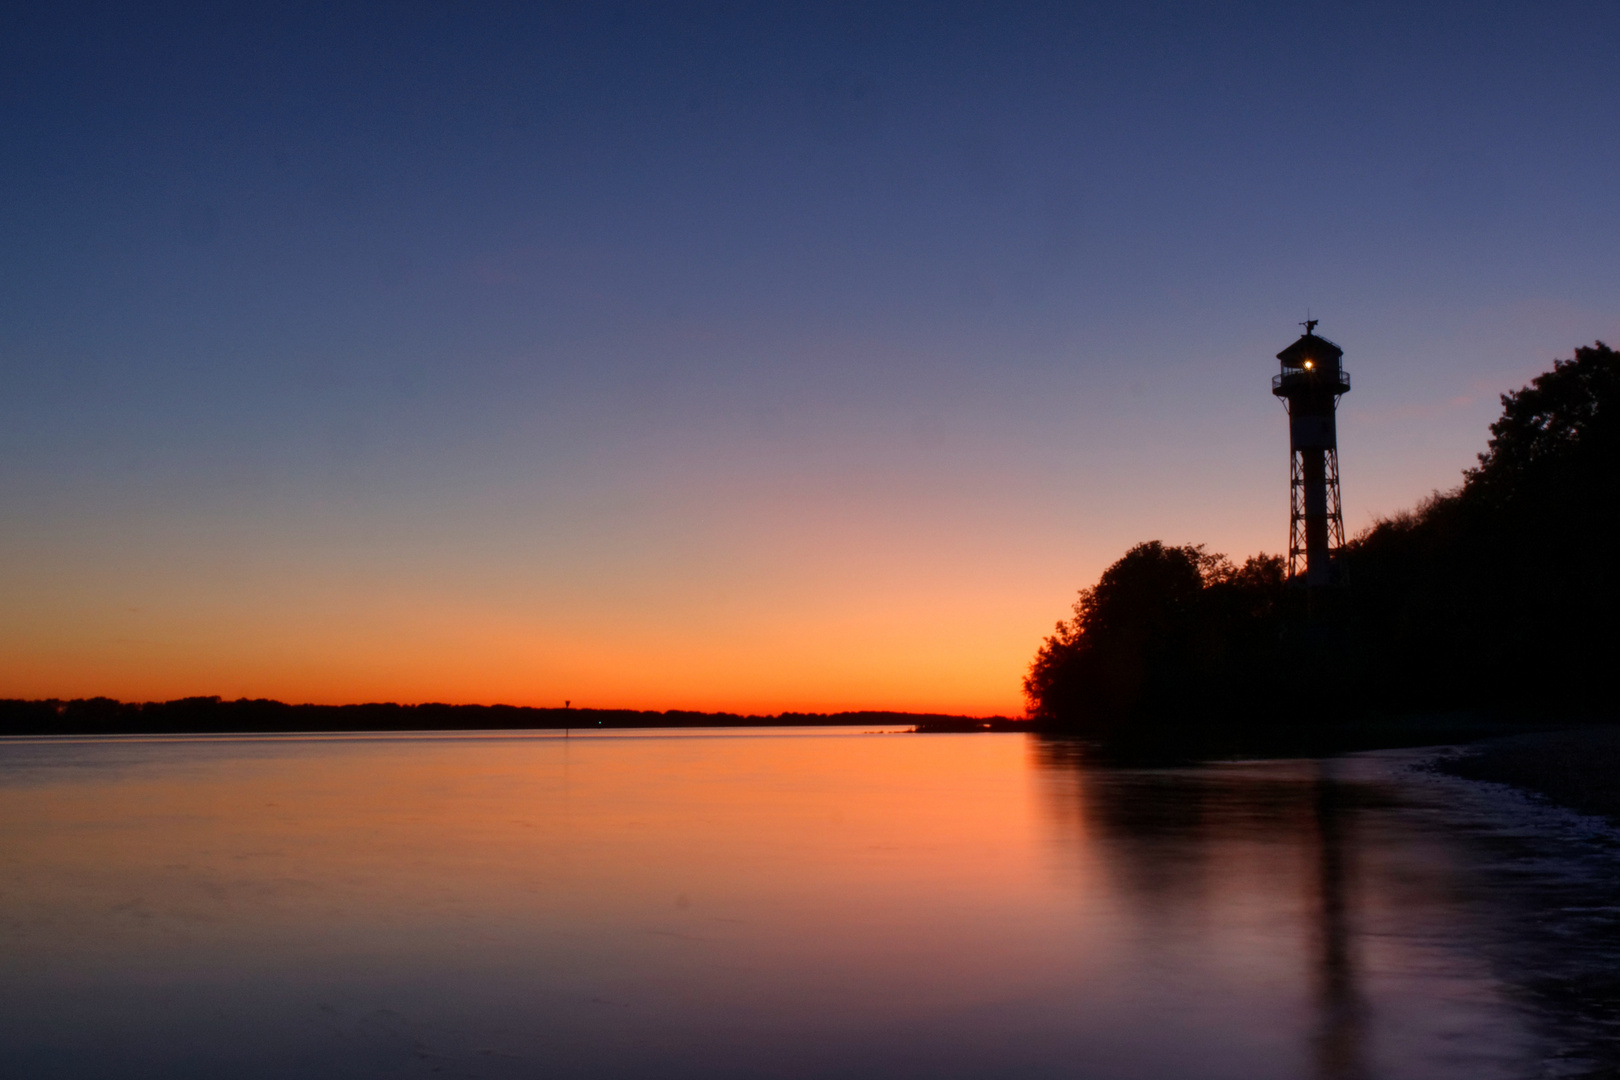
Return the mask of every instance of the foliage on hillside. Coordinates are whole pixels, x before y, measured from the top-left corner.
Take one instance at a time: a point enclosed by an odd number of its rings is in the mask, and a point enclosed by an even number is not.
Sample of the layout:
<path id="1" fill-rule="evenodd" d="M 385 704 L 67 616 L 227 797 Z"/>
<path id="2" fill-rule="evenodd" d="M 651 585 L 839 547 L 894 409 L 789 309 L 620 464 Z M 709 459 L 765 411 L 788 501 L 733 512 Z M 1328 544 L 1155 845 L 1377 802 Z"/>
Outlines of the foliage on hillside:
<path id="1" fill-rule="evenodd" d="M 1358 643 L 1387 705 L 1405 701 L 1424 707 L 1503 705 L 1523 709 L 1592 713 L 1614 708 L 1617 681 L 1615 613 L 1620 584 L 1620 355 L 1598 342 L 1502 399 L 1503 415 L 1492 425 L 1488 447 L 1458 490 L 1434 496 L 1409 513 L 1379 524 L 1354 543 L 1349 552 Z"/>

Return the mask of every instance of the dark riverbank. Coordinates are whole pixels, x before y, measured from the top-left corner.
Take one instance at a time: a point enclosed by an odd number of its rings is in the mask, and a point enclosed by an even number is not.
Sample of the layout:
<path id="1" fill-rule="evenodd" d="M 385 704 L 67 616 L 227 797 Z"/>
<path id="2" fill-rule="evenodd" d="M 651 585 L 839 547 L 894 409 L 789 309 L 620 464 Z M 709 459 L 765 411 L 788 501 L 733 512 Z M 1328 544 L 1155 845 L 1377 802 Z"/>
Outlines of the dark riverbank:
<path id="1" fill-rule="evenodd" d="M 1464 778 L 1504 784 L 1538 795 L 1557 805 L 1620 823 L 1620 726 L 1603 725 L 1559 731 L 1532 732 L 1491 739 L 1467 748 L 1461 754 L 1440 759 L 1433 765 L 1437 770 Z"/>
<path id="2" fill-rule="evenodd" d="M 478 705 L 369 703 L 345 705 L 290 704 L 266 699 L 226 701 L 216 697 L 197 697 L 165 702 L 122 702 L 106 698 L 66 700 L 0 700 L 0 736 L 183 734 L 421 731 L 871 725 L 915 725 L 932 730 L 1006 730 L 1018 723 L 1003 717 L 984 718 L 885 711 L 752 715 L 718 712 L 523 707 L 504 705 Z"/>

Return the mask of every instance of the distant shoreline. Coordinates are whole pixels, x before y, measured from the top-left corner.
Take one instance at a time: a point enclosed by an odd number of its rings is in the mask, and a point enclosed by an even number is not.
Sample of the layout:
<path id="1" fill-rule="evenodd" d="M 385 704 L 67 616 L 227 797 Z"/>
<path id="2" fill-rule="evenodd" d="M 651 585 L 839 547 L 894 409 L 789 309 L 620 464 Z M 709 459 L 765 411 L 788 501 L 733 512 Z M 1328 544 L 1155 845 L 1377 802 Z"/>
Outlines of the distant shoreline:
<path id="1" fill-rule="evenodd" d="M 0 736 L 104 735 L 281 734 L 554 730 L 786 726 L 911 725 L 928 732 L 1033 730 L 1028 722 L 1000 716 L 987 717 L 871 710 L 813 713 L 788 712 L 765 715 L 683 710 L 644 710 L 477 705 L 369 703 L 342 705 L 291 704 L 265 699 L 225 700 L 206 696 L 165 702 L 122 702 L 105 698 L 65 700 L 0 700 Z"/>

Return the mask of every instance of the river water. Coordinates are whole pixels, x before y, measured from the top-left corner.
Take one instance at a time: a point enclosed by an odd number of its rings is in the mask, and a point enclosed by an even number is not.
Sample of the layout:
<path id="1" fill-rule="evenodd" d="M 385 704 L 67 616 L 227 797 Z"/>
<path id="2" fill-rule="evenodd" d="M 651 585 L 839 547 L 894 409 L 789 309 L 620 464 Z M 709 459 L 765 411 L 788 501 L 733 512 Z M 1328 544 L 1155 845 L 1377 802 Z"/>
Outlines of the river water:
<path id="1" fill-rule="evenodd" d="M 926 735 L 835 728 L 546 735 L 0 741 L 0 1074 L 23 1077 L 840 1077 L 1332 1078 L 1609 1076 L 1616 964 L 1614 845 L 1603 829 L 1478 786 L 1411 769 L 1412 752 L 1159 770 L 1097 768 L 1072 747 L 1014 734 Z"/>

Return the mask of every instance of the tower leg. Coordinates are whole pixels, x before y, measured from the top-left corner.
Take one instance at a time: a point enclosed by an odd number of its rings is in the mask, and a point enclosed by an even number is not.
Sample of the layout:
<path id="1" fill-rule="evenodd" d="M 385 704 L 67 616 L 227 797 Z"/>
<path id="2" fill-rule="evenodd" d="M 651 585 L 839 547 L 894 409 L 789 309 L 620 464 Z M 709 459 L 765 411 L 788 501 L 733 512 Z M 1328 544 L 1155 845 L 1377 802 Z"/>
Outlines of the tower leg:
<path id="1" fill-rule="evenodd" d="M 1331 581 L 1329 554 L 1329 519 L 1326 451 L 1317 447 L 1300 451 L 1302 470 L 1306 558 L 1306 584 L 1312 588 L 1328 585 Z"/>
<path id="2" fill-rule="evenodd" d="M 1306 549 L 1304 527 L 1303 480 L 1300 456 L 1297 450 L 1290 453 L 1290 526 L 1288 550 L 1288 576 L 1290 581 L 1302 579 Z"/>

